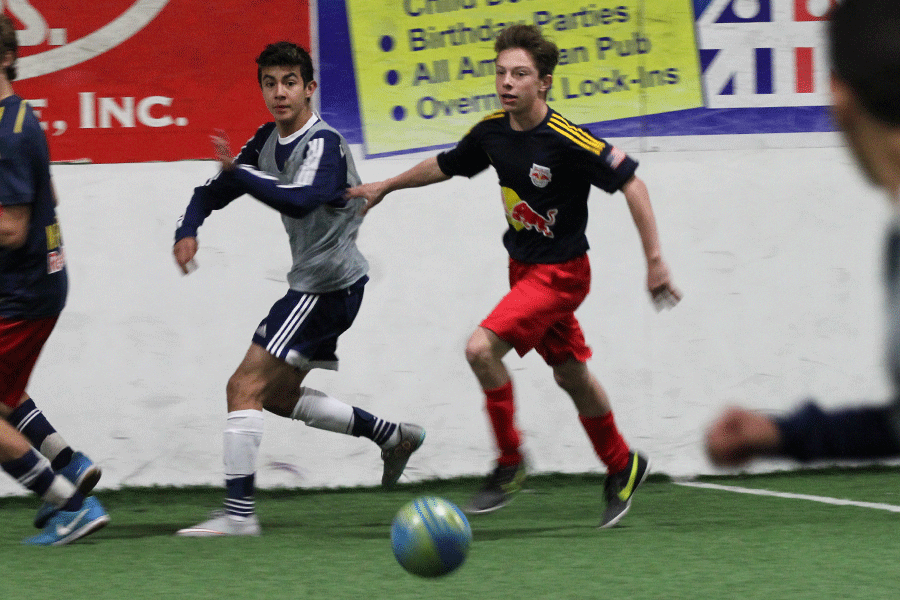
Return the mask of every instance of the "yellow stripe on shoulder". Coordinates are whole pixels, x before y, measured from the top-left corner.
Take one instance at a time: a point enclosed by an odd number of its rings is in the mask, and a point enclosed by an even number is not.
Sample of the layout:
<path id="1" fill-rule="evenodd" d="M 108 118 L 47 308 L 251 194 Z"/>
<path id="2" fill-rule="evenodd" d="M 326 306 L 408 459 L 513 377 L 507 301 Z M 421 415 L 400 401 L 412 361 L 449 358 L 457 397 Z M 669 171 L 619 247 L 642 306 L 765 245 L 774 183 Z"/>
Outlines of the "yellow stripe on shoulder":
<path id="1" fill-rule="evenodd" d="M 2 123 L 3 115 L 4 115 L 5 107 L 0 106 L 0 123 Z"/>
<path id="2" fill-rule="evenodd" d="M 22 132 L 23 125 L 28 106 L 26 99 L 21 101 L 18 113 L 14 127 L 13 132 L 17 134 Z"/>
<path id="3" fill-rule="evenodd" d="M 583 129 L 575 125 L 557 114 L 554 114 L 547 124 L 553 129 L 582 147 L 599 155 L 605 147 L 605 144 L 588 133 Z"/>
<path id="4" fill-rule="evenodd" d="M 467 133 L 467 135 L 478 125 L 483 122 L 503 117 L 506 113 L 502 109 L 493 113 L 491 113 L 485 116 L 479 121 L 470 127 Z"/>

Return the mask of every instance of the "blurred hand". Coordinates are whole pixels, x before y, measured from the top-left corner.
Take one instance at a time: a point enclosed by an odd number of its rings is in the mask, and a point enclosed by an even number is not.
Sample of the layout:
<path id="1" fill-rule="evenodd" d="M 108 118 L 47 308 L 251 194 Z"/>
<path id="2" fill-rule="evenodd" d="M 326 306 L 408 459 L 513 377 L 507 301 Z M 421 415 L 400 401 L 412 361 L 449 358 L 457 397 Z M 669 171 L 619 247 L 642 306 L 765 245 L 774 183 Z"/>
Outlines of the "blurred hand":
<path id="1" fill-rule="evenodd" d="M 682 292 L 671 282 L 669 271 L 665 262 L 661 258 L 648 263 L 648 289 L 655 307 L 658 312 L 664 309 L 671 309 L 682 299 Z"/>
<path id="2" fill-rule="evenodd" d="M 173 253 L 176 263 L 185 275 L 189 274 L 194 271 L 197 267 L 194 257 L 198 249 L 197 239 L 194 237 L 185 237 L 178 241 L 173 248 Z"/>
<path id="3" fill-rule="evenodd" d="M 215 135 L 209 136 L 214 148 L 214 157 L 220 164 L 223 171 L 232 171 L 235 167 L 234 157 L 231 151 L 230 142 L 227 135 L 224 130 L 217 129 Z"/>
<path id="4" fill-rule="evenodd" d="M 770 417 L 738 407 L 733 407 L 725 410 L 721 415 L 709 428 L 706 434 L 706 452 L 711 462 L 716 465 L 732 467 L 742 465 L 757 457 L 767 455 L 776 455 L 781 445 L 781 436 L 776 424 Z"/>

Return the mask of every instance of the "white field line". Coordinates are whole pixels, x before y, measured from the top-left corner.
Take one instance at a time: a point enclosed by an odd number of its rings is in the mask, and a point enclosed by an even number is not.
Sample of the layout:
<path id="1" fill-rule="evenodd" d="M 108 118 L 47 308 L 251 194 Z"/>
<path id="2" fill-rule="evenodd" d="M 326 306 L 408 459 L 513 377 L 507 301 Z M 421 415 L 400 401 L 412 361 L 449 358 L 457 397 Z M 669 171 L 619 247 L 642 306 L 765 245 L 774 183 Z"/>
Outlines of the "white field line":
<path id="1" fill-rule="evenodd" d="M 792 499 L 804 500 L 840 506 L 852 506 L 900 513 L 900 506 L 881 503 L 864 502 L 821 496 L 791 493 L 716 484 L 699 482 L 675 481 L 675 485 L 737 493 Z"/>

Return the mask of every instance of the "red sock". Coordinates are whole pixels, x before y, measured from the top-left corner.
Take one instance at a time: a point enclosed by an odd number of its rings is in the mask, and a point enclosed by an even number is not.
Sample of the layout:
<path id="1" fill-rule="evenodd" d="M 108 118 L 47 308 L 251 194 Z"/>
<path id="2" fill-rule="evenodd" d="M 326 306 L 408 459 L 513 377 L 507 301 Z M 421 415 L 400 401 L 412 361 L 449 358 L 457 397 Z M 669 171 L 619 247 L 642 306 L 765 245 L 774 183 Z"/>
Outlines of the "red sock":
<path id="1" fill-rule="evenodd" d="M 609 473 L 617 473 L 627 467 L 630 451 L 628 446 L 616 427 L 612 411 L 598 417 L 586 417 L 579 415 L 580 420 L 597 454 L 608 469 Z"/>
<path id="2" fill-rule="evenodd" d="M 500 453 L 498 464 L 502 466 L 508 466 L 520 463 L 522 459 L 519 449 L 521 441 L 520 435 L 514 424 L 514 405 L 512 381 L 496 389 L 490 390 L 485 390 L 486 402 L 486 409 L 491 422 Z"/>

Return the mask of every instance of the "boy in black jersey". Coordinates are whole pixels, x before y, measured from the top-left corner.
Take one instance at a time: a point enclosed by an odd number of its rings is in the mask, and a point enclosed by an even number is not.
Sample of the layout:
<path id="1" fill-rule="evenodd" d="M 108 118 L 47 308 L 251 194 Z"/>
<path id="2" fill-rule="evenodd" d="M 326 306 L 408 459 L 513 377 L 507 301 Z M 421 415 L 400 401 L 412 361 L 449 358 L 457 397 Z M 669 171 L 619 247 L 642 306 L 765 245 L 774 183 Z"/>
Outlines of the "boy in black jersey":
<path id="1" fill-rule="evenodd" d="M 606 393 L 585 365 L 591 354 L 574 313 L 588 293 L 591 273 L 586 253 L 587 202 L 591 184 L 611 193 L 622 190 L 639 233 L 648 264 L 648 287 L 657 306 L 673 306 L 680 298 L 661 254 L 655 221 L 645 184 L 634 174 L 637 163 L 621 151 L 564 118 L 547 105 L 546 99 L 560 52 L 535 26 L 518 25 L 502 30 L 496 41 L 496 88 L 503 110 L 485 117 L 453 149 L 426 160 L 394 178 L 350 189 L 347 196 L 365 196 L 368 211 L 392 191 L 444 181 L 455 175 L 471 177 L 493 165 L 499 178 L 509 227 L 503 239 L 510 256 L 510 291 L 471 336 L 465 354 L 486 396 L 486 407 L 500 452 L 496 467 L 466 509 L 472 513 L 488 512 L 503 507 L 520 487 L 526 470 L 520 447 L 522 438 L 515 425 L 512 382 L 501 358 L 513 348 L 520 356 L 535 348 L 552 368 L 556 382 L 572 397 L 583 425 L 599 457 L 607 465 L 606 506 L 600 527 L 612 527 L 627 513 L 634 491 L 648 473 L 648 460 L 630 449 L 617 429 Z"/>
<path id="2" fill-rule="evenodd" d="M 33 368 L 65 305 L 68 283 L 63 243 L 56 211 L 56 198 L 53 188 L 46 137 L 37 118 L 26 100 L 15 94 L 12 84 L 17 75 L 18 40 L 12 20 L 0 11 L 0 468 L 45 501 L 33 521 L 43 532 L 24 541 L 33 545 L 63 545 L 103 528 L 111 519 L 95 497 L 88 495 L 100 478 L 100 469 L 84 454 L 74 451 L 51 424 L 26 391 Z"/>
<path id="3" fill-rule="evenodd" d="M 885 282 L 888 293 L 888 312 L 887 363 L 895 388 L 893 401 L 885 404 L 867 404 L 825 410 L 811 400 L 789 414 L 770 416 L 740 407 L 727 408 L 711 425 L 706 436 L 706 453 L 715 465 L 738 466 L 758 457 L 777 456 L 803 461 L 830 459 L 866 459 L 900 456 L 900 343 L 900 218 L 896 213 L 888 234 L 885 255 Z M 896 210 L 900 196 L 900 4 L 895 0 L 846 0 L 832 11 L 828 32 L 831 53 L 833 113 L 859 165 L 870 180 L 887 191 Z"/>

